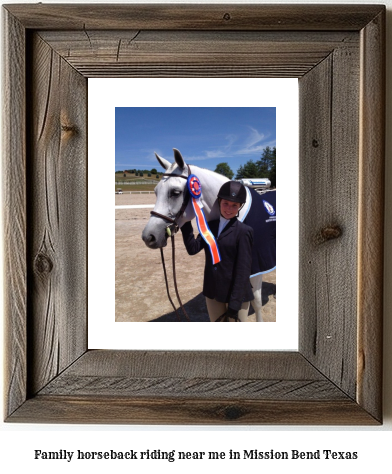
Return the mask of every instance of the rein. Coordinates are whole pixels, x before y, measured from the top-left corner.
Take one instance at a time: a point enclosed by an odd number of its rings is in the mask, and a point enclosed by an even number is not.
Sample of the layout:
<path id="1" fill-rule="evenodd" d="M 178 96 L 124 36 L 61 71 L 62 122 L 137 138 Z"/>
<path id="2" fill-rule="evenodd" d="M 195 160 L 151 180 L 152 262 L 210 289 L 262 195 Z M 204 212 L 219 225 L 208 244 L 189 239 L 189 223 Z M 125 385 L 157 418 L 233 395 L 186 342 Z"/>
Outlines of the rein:
<path id="1" fill-rule="evenodd" d="M 172 260 L 173 278 L 176 295 L 182 310 L 186 318 L 190 322 L 189 316 L 187 314 L 180 298 L 177 286 L 176 272 L 175 267 L 175 242 L 174 238 L 179 229 L 179 226 L 177 222 L 183 214 L 189 202 L 190 196 L 187 186 L 185 187 L 183 204 L 174 219 L 154 211 L 150 211 L 150 214 L 166 220 L 172 224 L 166 227 L 166 233 L 170 236 L 172 247 Z M 166 287 L 168 298 L 174 310 L 179 321 L 181 321 L 174 304 L 170 296 L 168 281 L 164 257 L 163 249 L 160 247 L 161 258 L 164 274 Z M 188 176 L 180 175 L 170 173 L 166 173 L 162 176 L 175 177 L 179 177 L 187 180 Z M 192 174 L 189 166 L 187 164 L 189 177 Z"/>
<path id="2" fill-rule="evenodd" d="M 179 302 L 182 310 L 184 314 L 188 321 L 190 321 L 189 317 L 186 312 L 179 295 L 177 285 L 175 267 L 175 246 L 174 235 L 171 235 L 172 249 L 172 259 L 173 277 L 176 295 Z M 165 279 L 166 288 L 167 292 L 168 298 L 174 310 L 179 321 L 181 320 L 178 314 L 174 304 L 170 296 L 166 269 L 165 264 L 163 249 L 160 247 L 161 258 Z"/>

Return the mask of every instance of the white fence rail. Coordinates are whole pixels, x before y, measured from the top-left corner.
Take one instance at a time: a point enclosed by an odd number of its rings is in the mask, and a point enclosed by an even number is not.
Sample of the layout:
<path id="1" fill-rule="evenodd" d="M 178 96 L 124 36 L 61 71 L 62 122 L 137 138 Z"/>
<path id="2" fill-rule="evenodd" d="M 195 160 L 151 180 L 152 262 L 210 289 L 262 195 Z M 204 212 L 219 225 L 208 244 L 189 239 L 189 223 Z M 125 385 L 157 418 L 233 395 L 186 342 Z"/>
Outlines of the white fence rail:
<path id="1" fill-rule="evenodd" d="M 116 204 L 115 209 L 137 209 L 150 208 L 154 208 L 154 205 L 117 205 Z"/>
<path id="2" fill-rule="evenodd" d="M 120 192 L 116 191 L 115 194 L 154 194 L 154 191 L 122 191 Z"/>

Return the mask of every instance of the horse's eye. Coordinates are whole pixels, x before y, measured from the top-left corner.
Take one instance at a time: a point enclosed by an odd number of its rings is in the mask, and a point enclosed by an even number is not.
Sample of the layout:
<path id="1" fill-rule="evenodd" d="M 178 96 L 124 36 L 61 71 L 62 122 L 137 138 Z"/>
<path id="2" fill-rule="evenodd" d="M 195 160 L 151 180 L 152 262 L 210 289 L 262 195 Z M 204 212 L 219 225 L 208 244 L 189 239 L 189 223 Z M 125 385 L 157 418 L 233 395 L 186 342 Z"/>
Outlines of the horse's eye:
<path id="1" fill-rule="evenodd" d="M 181 191 L 177 190 L 172 190 L 171 193 L 171 197 L 177 197 L 181 195 Z"/>

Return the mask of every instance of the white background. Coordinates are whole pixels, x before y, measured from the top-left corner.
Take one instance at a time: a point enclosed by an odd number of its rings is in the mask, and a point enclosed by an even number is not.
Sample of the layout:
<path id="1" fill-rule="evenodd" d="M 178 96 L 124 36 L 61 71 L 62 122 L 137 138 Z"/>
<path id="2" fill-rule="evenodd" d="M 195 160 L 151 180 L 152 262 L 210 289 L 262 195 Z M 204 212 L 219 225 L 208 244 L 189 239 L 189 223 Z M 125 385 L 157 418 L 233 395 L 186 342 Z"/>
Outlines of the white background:
<path id="1" fill-rule="evenodd" d="M 89 183 L 89 269 L 89 322 L 89 348 L 111 349 L 234 350 L 296 350 L 298 346 L 298 233 L 291 229 L 298 229 L 298 82 L 294 79 L 190 79 L 89 79 Z M 230 107 L 277 107 L 277 171 L 280 189 L 288 192 L 277 193 L 277 206 L 279 215 L 277 223 L 277 322 L 267 324 L 237 325 L 175 324 L 115 323 L 115 286 L 114 197 L 112 180 L 114 167 L 115 141 L 115 107 L 150 107 L 223 107 L 230 95 Z M 162 287 L 157 289 L 153 297 L 167 299 L 162 271 Z M 183 245 L 180 234 L 177 238 L 177 245 Z M 100 182 L 100 193 L 96 192 L 96 182 Z M 180 295 L 182 283 L 179 279 L 178 284 Z M 104 137 L 97 131 L 106 130 Z M 173 161 L 173 156 L 167 156 L 168 161 Z M 140 237 L 140 247 L 145 245 Z M 154 253 L 159 263 L 159 254 Z M 198 162 L 188 164 L 200 166 Z"/>
<path id="2" fill-rule="evenodd" d="M 380 427 L 315 427 L 265 426 L 247 427 L 137 426 L 57 425 L 1 424 L 0 439 L 0 468 L 20 472 L 73 472 L 85 472 L 91 469 L 96 473 L 114 469 L 119 473 L 139 472 L 143 469 L 154 469 L 163 472 L 210 472 L 214 469 L 224 469 L 230 473 L 245 470 L 250 473 L 259 473 L 269 469 L 280 469 L 291 472 L 312 473 L 348 472 L 355 469 L 359 473 L 374 471 L 389 473 L 391 464 L 390 456 L 392 421 L 392 294 L 390 290 L 392 282 L 392 217 L 391 213 L 392 193 L 392 171 L 391 162 L 392 140 L 391 127 L 392 97 L 390 46 L 392 42 L 391 27 L 392 0 L 385 0 L 388 9 L 387 40 L 387 140 L 385 234 L 386 247 L 385 262 L 385 284 L 384 405 L 384 425 Z M 209 461 L 180 462 L 154 461 L 145 464 L 118 461 L 92 462 L 40 461 L 34 460 L 34 449 L 53 450 L 65 449 L 70 450 L 142 450 L 147 449 L 202 451 L 221 451 L 250 449 L 267 450 L 272 449 L 281 451 L 295 449 L 310 451 L 318 449 L 334 449 L 338 451 L 358 451 L 360 461 Z M 360 1 L 334 0 L 326 3 L 361 3 Z M 304 0 L 297 2 L 286 0 L 282 3 L 318 3 Z M 246 3 L 278 3 L 271 0 L 254 2 L 250 0 Z M 378 1 L 367 0 L 366 3 L 382 3 Z M 223 3 L 242 3 L 227 0 Z M 16 0 L 12 3 L 27 3 Z"/>

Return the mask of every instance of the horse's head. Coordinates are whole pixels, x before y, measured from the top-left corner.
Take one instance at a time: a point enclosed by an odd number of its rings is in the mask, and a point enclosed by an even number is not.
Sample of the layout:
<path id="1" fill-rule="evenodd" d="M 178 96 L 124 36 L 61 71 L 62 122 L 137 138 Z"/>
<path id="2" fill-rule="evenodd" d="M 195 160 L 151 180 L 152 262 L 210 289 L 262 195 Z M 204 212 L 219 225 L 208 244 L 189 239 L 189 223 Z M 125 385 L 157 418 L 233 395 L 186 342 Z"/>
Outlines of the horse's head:
<path id="1" fill-rule="evenodd" d="M 156 202 L 153 212 L 172 219 L 176 217 L 180 210 L 184 202 L 185 190 L 187 183 L 186 179 L 174 176 L 164 176 L 155 188 Z M 170 220 L 160 217 L 156 215 L 152 215 L 142 233 L 142 238 L 147 246 L 154 249 L 166 246 L 168 236 L 166 229 L 170 224 Z M 174 149 L 174 155 L 175 161 L 173 164 L 156 154 L 157 159 L 161 166 L 166 170 L 166 174 L 182 176 L 188 177 L 188 168 L 181 154 L 178 150 Z M 180 227 L 185 221 L 190 220 L 193 216 L 193 212 L 191 204 L 189 202 L 181 217 L 175 220 Z"/>

